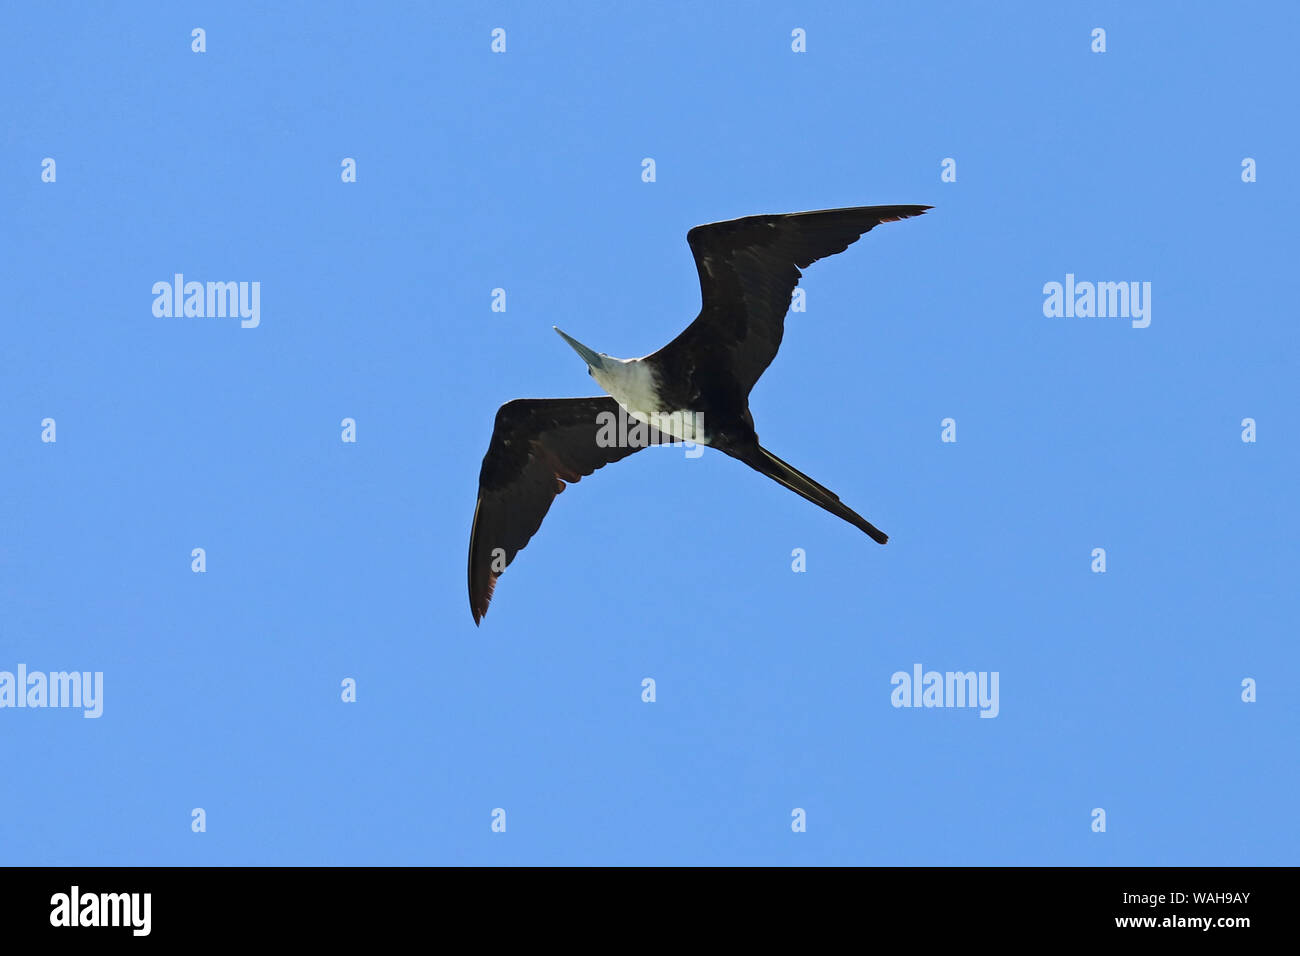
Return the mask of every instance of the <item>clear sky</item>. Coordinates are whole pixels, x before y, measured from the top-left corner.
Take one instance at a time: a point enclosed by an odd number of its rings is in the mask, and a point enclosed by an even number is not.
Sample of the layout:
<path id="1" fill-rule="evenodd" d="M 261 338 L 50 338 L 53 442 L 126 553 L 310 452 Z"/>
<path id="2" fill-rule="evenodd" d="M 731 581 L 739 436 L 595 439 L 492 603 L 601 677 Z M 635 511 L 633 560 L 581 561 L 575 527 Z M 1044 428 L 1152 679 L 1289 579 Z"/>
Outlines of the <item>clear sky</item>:
<path id="1" fill-rule="evenodd" d="M 1297 321 L 1288 283 L 1296 256 L 1296 5 L 1082 4 L 690 4 L 262 4 L 10 6 L 0 38 L 6 92 L 0 170 L 6 320 L 0 353 L 0 670 L 102 672 L 101 717 L 77 709 L 0 708 L 0 862 L 23 864 L 1296 864 L 1297 848 Z M 513 398 L 593 394 L 594 384 L 552 325 L 611 355 L 642 356 L 674 337 L 697 313 L 699 285 L 684 235 L 695 224 L 754 214 L 893 202 L 934 205 L 923 218 L 886 225 L 806 272 L 807 311 L 790 315 L 783 350 L 751 398 L 763 444 L 826 485 L 892 537 L 885 547 L 722 454 L 648 450 L 569 488 L 505 576 L 481 629 L 467 607 L 465 561 L 479 469 L 498 405 Z M 894 673 L 997 673 L 997 716 L 969 707 L 893 707 Z M 155 315 L 155 284 L 259 282 L 258 320 Z M 1046 284 L 1136 282 L 1147 318 L 1046 316 Z"/>

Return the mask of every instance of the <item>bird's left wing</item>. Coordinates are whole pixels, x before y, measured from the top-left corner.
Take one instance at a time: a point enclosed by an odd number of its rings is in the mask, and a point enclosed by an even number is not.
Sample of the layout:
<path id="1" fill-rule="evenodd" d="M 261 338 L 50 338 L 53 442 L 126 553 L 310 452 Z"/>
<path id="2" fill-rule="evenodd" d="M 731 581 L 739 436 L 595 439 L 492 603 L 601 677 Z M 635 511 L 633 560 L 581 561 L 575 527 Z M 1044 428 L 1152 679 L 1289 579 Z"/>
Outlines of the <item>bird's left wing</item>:
<path id="1" fill-rule="evenodd" d="M 485 616 L 498 577 L 537 531 L 557 494 L 565 487 L 606 464 L 620 460 L 645 446 L 611 443 L 608 423 L 624 415 L 615 399 L 605 396 L 588 398 L 522 399 L 505 403 L 497 413 L 492 440 L 483 461 L 469 550 L 468 575 L 470 605 L 476 624 Z M 661 441 L 655 429 L 648 429 L 650 445 Z"/>

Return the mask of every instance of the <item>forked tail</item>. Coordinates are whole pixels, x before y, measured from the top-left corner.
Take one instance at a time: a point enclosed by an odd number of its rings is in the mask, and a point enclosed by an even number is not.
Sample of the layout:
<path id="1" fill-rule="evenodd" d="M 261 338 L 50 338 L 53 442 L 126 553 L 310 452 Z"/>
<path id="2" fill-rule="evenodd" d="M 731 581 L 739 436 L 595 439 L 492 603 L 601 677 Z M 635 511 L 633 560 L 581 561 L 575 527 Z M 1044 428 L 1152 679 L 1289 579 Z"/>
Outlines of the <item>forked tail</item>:
<path id="1" fill-rule="evenodd" d="M 808 500 L 848 522 L 866 533 L 874 540 L 883 545 L 888 541 L 888 536 L 841 502 L 837 495 L 762 447 L 754 444 L 755 451 L 739 457 L 742 461 Z"/>

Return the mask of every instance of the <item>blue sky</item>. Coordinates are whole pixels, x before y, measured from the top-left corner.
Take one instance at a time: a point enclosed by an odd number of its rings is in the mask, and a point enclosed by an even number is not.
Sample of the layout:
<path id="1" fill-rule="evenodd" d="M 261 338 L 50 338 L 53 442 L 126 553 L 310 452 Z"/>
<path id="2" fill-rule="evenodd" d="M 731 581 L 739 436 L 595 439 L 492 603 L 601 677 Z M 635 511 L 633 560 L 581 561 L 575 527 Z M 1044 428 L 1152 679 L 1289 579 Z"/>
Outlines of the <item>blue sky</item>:
<path id="1" fill-rule="evenodd" d="M 0 862 L 18 864 L 1296 864 L 1297 706 L 1296 316 L 1285 283 L 1295 268 L 1295 6 L 1026 4 L 468 5 L 132 5 L 9 9 L 0 42 L 8 89 L 0 155 L 7 321 L 0 349 L 0 670 L 103 672 L 102 717 L 72 709 L 0 708 Z M 933 204 L 926 217 L 882 227 L 806 272 L 807 312 L 790 315 L 783 350 L 751 398 L 763 445 L 819 480 L 892 536 L 886 548 L 723 455 L 649 450 L 570 488 L 505 576 L 481 629 L 467 608 L 464 565 L 480 464 L 498 405 L 513 398 L 593 394 L 594 384 L 551 325 L 613 355 L 641 356 L 674 337 L 697 313 L 699 286 L 684 234 L 692 225 L 746 215 L 878 203 Z M 969 708 L 894 708 L 890 676 L 917 666 L 1000 675 L 996 719 Z M 152 287 L 179 272 L 191 280 L 260 282 L 260 320 L 154 316 Z M 1044 316 L 1044 284 L 1076 280 L 1150 283 L 1151 322 Z"/>

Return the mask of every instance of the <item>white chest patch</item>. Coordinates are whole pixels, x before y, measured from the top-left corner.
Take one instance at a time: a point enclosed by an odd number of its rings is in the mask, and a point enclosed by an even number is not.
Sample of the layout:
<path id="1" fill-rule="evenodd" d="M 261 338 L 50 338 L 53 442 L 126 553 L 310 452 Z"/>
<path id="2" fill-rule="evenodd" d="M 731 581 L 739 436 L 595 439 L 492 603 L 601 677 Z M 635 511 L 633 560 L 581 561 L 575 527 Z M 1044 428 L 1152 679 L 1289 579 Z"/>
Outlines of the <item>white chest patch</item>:
<path id="1" fill-rule="evenodd" d="M 691 410 L 665 408 L 659 397 L 657 383 L 652 369 L 641 360 L 610 361 L 605 370 L 593 372 L 593 376 L 605 391 L 619 403 L 631 416 L 681 440 L 709 444 L 702 413 Z"/>

